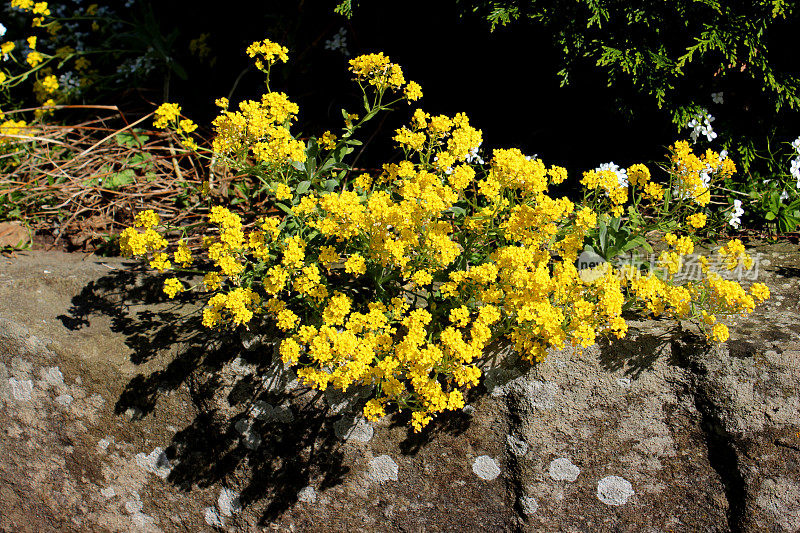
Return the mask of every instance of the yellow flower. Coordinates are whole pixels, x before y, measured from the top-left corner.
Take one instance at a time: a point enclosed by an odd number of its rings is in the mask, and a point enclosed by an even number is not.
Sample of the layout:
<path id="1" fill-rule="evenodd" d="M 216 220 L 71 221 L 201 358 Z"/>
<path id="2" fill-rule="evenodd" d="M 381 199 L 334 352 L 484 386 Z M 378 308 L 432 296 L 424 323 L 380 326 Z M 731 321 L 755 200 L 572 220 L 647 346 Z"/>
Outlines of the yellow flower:
<path id="1" fill-rule="evenodd" d="M 252 58 L 259 56 L 256 61 L 256 66 L 261 70 L 265 70 L 274 63 L 279 60 L 283 62 L 288 62 L 288 49 L 267 39 L 263 39 L 265 40 L 253 42 L 246 50 L 247 55 Z M 268 67 L 263 66 L 265 61 Z"/>
<path id="2" fill-rule="evenodd" d="M 396 89 L 402 86 L 405 82 L 402 71 L 399 65 L 393 64 L 381 51 L 380 53 L 363 55 L 350 60 L 350 69 L 355 75 L 357 80 L 361 81 L 364 80 L 381 90 L 388 88 L 392 88 Z"/>
<path id="3" fill-rule="evenodd" d="M 165 253 L 161 252 L 154 255 L 154 256 L 150 263 L 151 268 L 157 269 L 159 272 L 163 272 L 171 268 L 171 263 L 168 258 L 169 256 Z"/>
<path id="4" fill-rule="evenodd" d="M 719 343 L 727 341 L 729 337 L 729 332 L 727 326 L 721 323 L 716 323 L 713 327 L 711 332 L 710 339 L 715 342 Z"/>
<path id="5" fill-rule="evenodd" d="M 645 165 L 636 163 L 627 169 L 627 176 L 632 186 L 644 188 L 650 179 L 650 171 Z"/>
<path id="6" fill-rule="evenodd" d="M 33 51 L 29 53 L 26 58 L 26 62 L 32 67 L 36 67 L 39 64 L 44 60 L 44 56 L 37 51 Z"/>
<path id="7" fill-rule="evenodd" d="M 7 56 L 9 53 L 15 49 L 15 43 L 12 41 L 8 41 L 3 43 L 0 46 L 0 52 L 4 55 L 2 56 Z"/>
<path id="8" fill-rule="evenodd" d="M 366 273 L 366 264 L 364 258 L 360 254 L 356 253 L 350 256 L 345 262 L 344 266 L 347 273 L 358 275 L 362 275 Z"/>
<path id="9" fill-rule="evenodd" d="M 290 200 L 292 197 L 291 189 L 285 184 L 279 184 L 275 189 L 274 193 L 277 200 Z"/>
<path id="10" fill-rule="evenodd" d="M 171 299 L 177 294 L 184 291 L 184 286 L 178 279 L 173 277 L 168 279 L 164 282 L 163 289 L 164 293 Z"/>
<path id="11" fill-rule="evenodd" d="M 192 255 L 185 241 L 181 240 L 178 246 L 178 250 L 174 251 L 173 257 L 176 263 L 181 263 L 182 268 L 188 267 L 192 262 Z"/>
<path id="12" fill-rule="evenodd" d="M 134 227 L 141 227 L 147 229 L 153 228 L 160 224 L 160 219 L 159 215 L 152 210 L 146 210 L 137 214 L 134 220 Z"/>
<path id="13" fill-rule="evenodd" d="M 198 127 L 192 120 L 188 119 L 182 119 L 179 123 L 179 129 L 186 133 L 191 133 L 197 129 Z"/>
<path id="14" fill-rule="evenodd" d="M 165 129 L 172 123 L 178 120 L 180 116 L 181 109 L 179 105 L 174 103 L 164 103 L 157 108 L 154 113 L 156 117 L 154 121 L 154 126 L 157 128 Z"/>
<path id="15" fill-rule="evenodd" d="M 411 81 L 406 85 L 405 92 L 405 96 L 409 104 L 413 101 L 419 100 L 422 96 L 422 91 L 420 86 L 416 81 Z"/>
<path id="16" fill-rule="evenodd" d="M 278 312 L 277 319 L 277 325 L 281 330 L 286 331 L 294 328 L 299 321 L 299 317 L 295 313 L 288 309 L 284 309 Z"/>
<path id="17" fill-rule="evenodd" d="M 319 144 L 325 149 L 332 150 L 336 145 L 336 135 L 329 131 L 325 131 L 319 140 Z"/>
<path id="18" fill-rule="evenodd" d="M 42 86 L 45 90 L 45 92 L 49 94 L 55 92 L 59 86 L 57 77 L 54 75 L 46 76 L 42 82 Z"/>
<path id="19" fill-rule="evenodd" d="M 692 227 L 698 229 L 704 227 L 707 221 L 707 216 L 702 213 L 696 213 L 687 217 L 686 222 Z"/>

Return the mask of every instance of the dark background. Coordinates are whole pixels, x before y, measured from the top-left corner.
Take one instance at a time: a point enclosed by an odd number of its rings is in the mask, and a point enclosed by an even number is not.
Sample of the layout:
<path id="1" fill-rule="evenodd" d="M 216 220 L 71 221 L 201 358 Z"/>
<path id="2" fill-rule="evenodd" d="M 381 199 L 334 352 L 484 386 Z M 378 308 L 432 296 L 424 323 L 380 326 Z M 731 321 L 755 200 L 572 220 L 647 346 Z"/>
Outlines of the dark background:
<path id="1" fill-rule="evenodd" d="M 606 87 L 605 74 L 591 65 L 576 74 L 568 88 L 558 86 L 558 52 L 548 36 L 527 22 L 490 32 L 488 22 L 472 15 L 460 16 L 454 1 L 413 1 L 362 3 L 350 21 L 332 12 L 335 2 L 237 2 L 237 9 L 185 10 L 185 2 L 165 2 L 154 5 L 159 21 L 180 20 L 180 44 L 207 32 L 215 62 L 213 66 L 199 62 L 176 44 L 177 56 L 191 74 L 185 81 L 172 77 L 169 100 L 181 103 L 186 114 L 207 125 L 214 115 L 213 99 L 228 94 L 237 76 L 252 63 L 243 51 L 251 41 L 267 38 L 289 47 L 290 62 L 273 67 L 271 89 L 285 91 L 302 109 L 295 130 L 303 135 L 318 135 L 328 128 L 335 132 L 342 126 L 341 109 L 360 112 L 360 95 L 347 70 L 348 59 L 339 52 L 324 50 L 324 43 L 343 26 L 347 29 L 347 43 L 351 56 L 382 51 L 403 68 L 406 79 L 420 82 L 425 97 L 418 103 L 430 114 L 467 113 L 475 127 L 483 130 L 484 149 L 517 147 L 527 154 L 537 154 L 548 164 L 560 164 L 573 171 L 589 169 L 611 160 L 622 165 L 663 159 L 666 147 L 678 135 L 665 113 L 659 113 L 652 102 L 634 93 Z M 392 131 L 408 119 L 410 106 L 403 102 L 382 125 L 362 163 L 375 165 L 390 155 Z M 258 97 L 263 89 L 263 75 L 253 68 L 244 75 L 231 101 Z M 621 112 L 620 102 L 640 110 L 634 116 Z M 375 129 L 368 129 L 360 138 L 369 137 Z M 378 127 L 378 120 L 370 122 L 370 128 Z"/>

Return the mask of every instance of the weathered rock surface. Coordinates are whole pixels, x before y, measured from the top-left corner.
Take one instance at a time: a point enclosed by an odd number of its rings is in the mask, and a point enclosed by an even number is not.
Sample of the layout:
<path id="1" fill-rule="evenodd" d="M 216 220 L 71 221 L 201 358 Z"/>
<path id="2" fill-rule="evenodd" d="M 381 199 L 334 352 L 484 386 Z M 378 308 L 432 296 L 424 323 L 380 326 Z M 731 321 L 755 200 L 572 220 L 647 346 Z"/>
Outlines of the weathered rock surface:
<path id="1" fill-rule="evenodd" d="M 614 344 L 552 353 L 546 362 L 534 368 L 519 366 L 488 372 L 487 387 L 473 393 L 465 412 L 439 418 L 421 436 L 408 432 L 406 421 L 388 418 L 371 425 L 359 417 L 357 400 L 331 392 L 320 396 L 302 387 L 274 356 L 275 344 L 267 332 L 252 331 L 234 338 L 214 339 L 200 328 L 191 302 L 161 302 L 159 284 L 116 259 L 38 252 L 0 259 L 0 531 L 435 531 L 788 531 L 800 531 L 800 273 L 797 248 L 773 246 L 764 248 L 758 279 L 769 284 L 774 297 L 754 314 L 737 320 L 730 343 L 711 351 L 663 321 L 631 322 L 630 337 Z"/>

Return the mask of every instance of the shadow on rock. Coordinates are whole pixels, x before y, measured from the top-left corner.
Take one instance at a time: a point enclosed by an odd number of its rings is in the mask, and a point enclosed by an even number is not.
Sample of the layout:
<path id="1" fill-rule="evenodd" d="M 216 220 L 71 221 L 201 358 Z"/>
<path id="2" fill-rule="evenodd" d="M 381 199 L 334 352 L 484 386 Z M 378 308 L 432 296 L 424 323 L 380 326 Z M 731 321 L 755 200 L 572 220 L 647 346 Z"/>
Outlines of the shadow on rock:
<path id="1" fill-rule="evenodd" d="M 670 356 L 669 342 L 675 337 L 675 332 L 668 330 L 661 332 L 642 332 L 631 330 L 627 336 L 621 339 L 614 339 L 602 338 L 597 341 L 600 348 L 600 363 L 603 368 L 612 372 L 621 370 L 634 379 L 638 379 L 642 373 L 652 369 L 658 359 Z"/>
<path id="2" fill-rule="evenodd" d="M 68 313 L 58 317 L 69 330 L 88 328 L 93 317 L 105 316 L 111 318 L 111 330 L 125 336 L 125 344 L 132 349 L 131 361 L 144 370 L 128 382 L 115 404 L 115 411 L 139 420 L 154 411 L 161 397 L 184 386 L 189 390 L 195 409 L 194 419 L 174 435 L 166 453 L 172 468 L 167 480 L 186 490 L 221 483 L 239 490 L 241 503 L 263 513 L 263 522 L 274 520 L 295 503 L 300 489 L 311 484 L 322 489 L 340 483 L 347 470 L 343 463 L 342 440 L 333 427 L 342 415 L 334 416 L 317 393 L 299 385 L 294 375 L 286 369 L 275 352 L 277 332 L 268 330 L 241 335 L 209 330 L 201 325 L 201 304 L 187 295 L 166 302 L 161 289 L 164 278 L 131 268 L 114 271 L 88 284 L 73 299 Z"/>

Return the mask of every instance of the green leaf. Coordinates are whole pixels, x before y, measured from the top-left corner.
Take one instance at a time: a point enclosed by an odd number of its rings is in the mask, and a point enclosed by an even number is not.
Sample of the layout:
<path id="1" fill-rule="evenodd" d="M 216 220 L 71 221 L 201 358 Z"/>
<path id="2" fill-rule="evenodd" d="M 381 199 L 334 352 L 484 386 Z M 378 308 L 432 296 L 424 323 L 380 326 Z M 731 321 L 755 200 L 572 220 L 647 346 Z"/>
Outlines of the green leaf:
<path id="1" fill-rule="evenodd" d="M 135 180 L 135 171 L 131 169 L 125 169 L 121 171 L 110 175 L 103 182 L 103 187 L 109 189 L 116 189 L 119 187 L 133 183 Z"/>
<path id="2" fill-rule="evenodd" d="M 765 214 L 765 219 L 769 221 L 771 221 L 775 219 L 776 218 L 776 214 L 774 212 L 770 211 Z"/>
<path id="3" fill-rule="evenodd" d="M 294 212 L 292 211 L 291 207 L 285 205 L 285 204 L 278 202 L 275 203 L 276 207 L 277 207 L 289 215 L 294 216 Z"/>
<path id="4" fill-rule="evenodd" d="M 310 180 L 306 180 L 301 182 L 296 186 L 295 193 L 299 195 L 305 194 L 309 189 L 311 185 L 311 181 Z"/>

